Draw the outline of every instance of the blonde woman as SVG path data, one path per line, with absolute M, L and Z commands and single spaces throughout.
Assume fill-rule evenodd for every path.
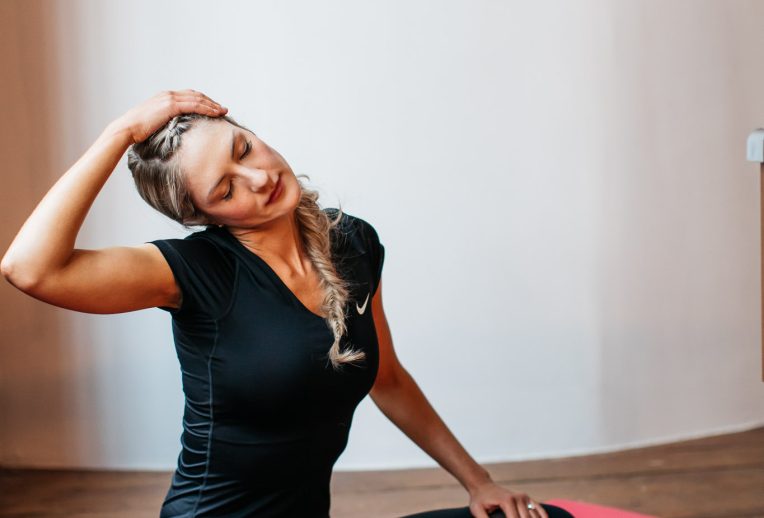
M 176 469 L 160 513 L 162 517 L 328 517 L 330 510 L 330 480 L 334 463 L 345 448 L 355 407 L 367 394 L 396 425 L 464 485 L 469 495 L 469 507 L 427 511 L 420 516 L 477 517 L 500 516 L 529 518 L 569 516 L 564 510 L 536 502 L 527 495 L 498 486 L 457 441 L 396 357 L 382 304 L 381 277 L 384 249 L 372 224 L 337 209 L 320 209 L 317 193 L 305 187 L 283 157 L 254 133 L 225 114 L 228 110 L 199 91 L 162 91 L 111 122 L 83 156 L 54 184 L 21 228 L 2 260 L 2 275 L 17 288 L 38 299 L 63 308 L 90 313 L 118 313 L 157 307 L 172 314 L 172 331 L 181 368 L 185 402 L 181 448 Z M 89 250 L 73 248 L 78 232 L 96 196 L 125 152 L 139 195 L 156 210 L 188 228 L 206 227 L 183 238 L 158 239 L 139 245 Z

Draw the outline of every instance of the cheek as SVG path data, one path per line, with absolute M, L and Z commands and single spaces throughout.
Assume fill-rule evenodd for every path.
M 285 185 L 285 191 L 282 195 L 282 200 L 280 200 L 290 206 L 294 206 L 298 205 L 301 195 L 301 190 L 297 180 L 293 178 L 289 183 Z
M 240 204 L 237 208 L 238 213 L 244 217 L 256 215 L 268 210 L 268 207 L 264 207 L 265 200 L 254 195 L 253 195 L 244 200 L 242 200 Z
M 257 211 L 257 201 L 254 196 L 246 195 L 233 200 L 226 206 L 222 212 L 224 213 L 226 217 L 234 219 L 239 219 L 251 217 L 254 211 Z
M 301 189 L 298 179 L 291 173 L 288 177 L 288 183 L 284 186 L 287 186 L 291 194 L 299 197 Z

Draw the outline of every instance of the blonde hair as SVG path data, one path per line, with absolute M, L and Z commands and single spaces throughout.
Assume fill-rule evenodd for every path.
M 188 229 L 202 225 L 215 225 L 213 220 L 193 205 L 180 164 L 178 154 L 182 141 L 182 135 L 200 120 L 224 120 L 246 131 L 251 131 L 227 115 L 215 118 L 196 113 L 190 113 L 176 116 L 146 139 L 129 147 L 127 156 L 128 166 L 139 194 L 151 207 Z M 341 277 L 332 258 L 331 235 L 334 228 L 339 225 L 343 213 L 341 207 L 333 220 L 320 208 L 318 201 L 319 193 L 306 187 L 299 177 L 310 179 L 308 175 L 300 174 L 297 179 L 302 193 L 295 213 L 303 245 L 320 278 L 319 288 L 325 293 L 321 309 L 327 325 L 334 335 L 334 340 L 327 357 L 336 371 L 345 363 L 353 363 L 366 359 L 364 351 L 350 349 L 340 350 L 341 337 L 347 332 L 345 309 L 349 298 L 349 282 Z

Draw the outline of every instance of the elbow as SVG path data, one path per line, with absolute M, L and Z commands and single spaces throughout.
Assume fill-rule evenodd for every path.
M 15 285 L 13 279 L 15 275 L 15 271 L 16 269 L 9 259 L 7 255 L 2 258 L 2 260 L 0 263 L 0 271 L 5 279 Z
M 33 291 L 35 286 L 37 286 L 39 282 L 37 278 L 31 275 L 9 259 L 7 254 L 0 263 L 0 272 L 7 281 L 15 287 L 26 293 Z
M 400 386 L 404 380 L 407 373 L 403 367 L 397 362 L 395 368 L 381 369 L 378 373 L 371 391 L 376 394 L 393 390 Z

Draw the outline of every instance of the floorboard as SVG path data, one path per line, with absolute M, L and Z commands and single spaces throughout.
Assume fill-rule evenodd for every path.
M 541 501 L 557 498 L 585 501 L 668 518 L 764 518 L 764 431 L 763 427 L 748 431 L 612 453 L 553 459 L 484 465 L 496 481 L 508 488 L 525 492 Z M 26 518 L 57 517 L 84 518 L 156 518 L 171 477 L 170 472 L 146 472 L 16 469 L 0 469 L 0 517 Z M 468 505 L 467 492 L 443 469 L 418 469 L 414 470 L 352 472 L 335 471 L 332 480 L 332 518 L 390 518 L 425 510 Z

